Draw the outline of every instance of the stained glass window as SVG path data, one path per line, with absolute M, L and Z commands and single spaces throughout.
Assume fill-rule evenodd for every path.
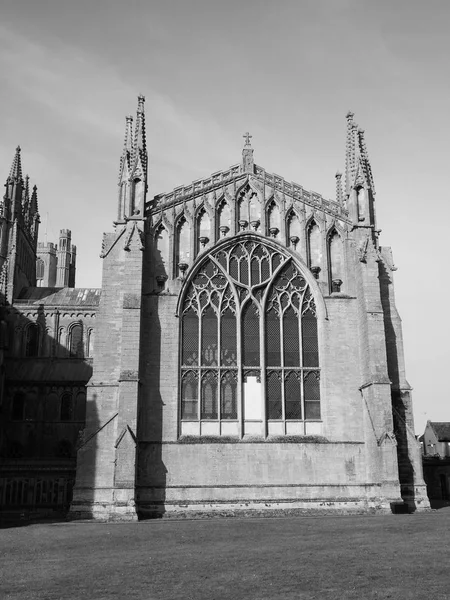
M 261 407 L 264 402 L 266 419 L 270 421 L 320 420 L 320 383 L 318 329 L 314 299 L 304 276 L 291 257 L 257 241 L 241 238 L 216 251 L 212 250 L 193 273 L 184 290 L 181 313 L 181 419 L 188 421 L 237 421 L 246 411 L 240 408 L 244 400 L 244 385 L 252 396 L 252 403 L 261 395 Z

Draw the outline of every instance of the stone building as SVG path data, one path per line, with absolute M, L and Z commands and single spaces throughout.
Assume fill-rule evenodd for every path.
M 42 374 L 39 401 L 43 411 L 55 386 L 61 414 L 65 383 L 70 379 L 72 399 L 86 392 L 85 422 L 79 437 L 72 517 L 132 519 L 174 512 L 286 509 L 359 511 L 386 510 L 401 506 L 413 510 L 429 507 L 422 475 L 420 453 L 414 433 L 410 385 L 405 378 L 401 325 L 393 294 L 393 261 L 390 248 L 380 246 L 375 206 L 375 187 L 363 132 L 348 113 L 344 177 L 336 173 L 336 198 L 330 201 L 256 165 L 248 133 L 239 164 L 153 198 L 147 196 L 148 165 L 143 97 L 139 97 L 136 122 L 126 117 L 125 139 L 120 162 L 117 209 L 111 233 L 104 234 L 102 246 L 103 274 L 101 290 L 37 288 L 35 278 L 23 285 L 5 307 L 7 323 L 25 318 L 35 325 L 43 312 L 53 346 L 40 360 L 55 366 Z M 13 397 L 11 373 L 11 343 L 5 355 L 5 398 Z M 73 355 L 73 322 L 83 340 L 81 355 Z M 95 347 L 87 343 L 95 329 Z M 59 317 L 65 318 L 60 336 Z
M 0 208 L 0 422 L 0 510 L 66 508 L 71 497 L 75 474 L 77 440 L 85 425 L 86 385 L 91 376 L 96 313 L 101 290 L 75 289 L 75 246 L 71 245 L 71 231 L 62 229 L 58 245 L 38 243 L 39 216 L 36 185 L 29 196 L 29 176 L 22 178 L 21 149 L 17 147 Z

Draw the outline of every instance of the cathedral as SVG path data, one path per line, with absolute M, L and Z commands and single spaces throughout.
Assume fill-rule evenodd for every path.
M 66 510 L 71 518 L 126 520 L 176 514 L 244 514 L 249 511 L 410 512 L 429 508 L 413 421 L 411 390 L 405 375 L 401 321 L 395 305 L 392 251 L 379 243 L 374 180 L 363 130 L 358 127 L 351 112 L 346 115 L 345 174 L 336 173 L 336 198 L 329 200 L 255 164 L 250 135 L 246 133 L 240 163 L 150 199 L 146 190 L 150 171 L 146 145 L 144 97 L 139 95 L 136 118 L 126 117 L 124 144 L 120 160 L 117 203 L 110 231 L 102 235 L 102 289 L 76 288 L 76 251 L 69 229 L 62 229 L 58 243 L 38 243 L 39 212 L 36 187 L 23 177 L 20 147 L 16 151 L 0 207 L 0 510 Z

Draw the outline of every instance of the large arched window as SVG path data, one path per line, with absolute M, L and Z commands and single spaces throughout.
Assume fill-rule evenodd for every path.
M 180 384 L 182 431 L 194 431 L 183 427 L 183 422 L 237 422 L 236 433 L 262 433 L 271 431 L 270 423 L 301 422 L 320 419 L 320 377 L 317 321 L 314 299 L 305 279 L 292 258 L 255 240 L 233 242 L 228 246 L 211 253 L 202 263 L 185 291 L 181 309 L 181 371 Z M 286 429 L 277 427 L 273 431 L 287 433 Z M 214 431 L 224 433 L 220 427 Z

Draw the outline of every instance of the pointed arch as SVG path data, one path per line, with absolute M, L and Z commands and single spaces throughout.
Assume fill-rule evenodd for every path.
M 266 211 L 267 217 L 266 224 L 267 222 L 267 233 L 273 237 L 276 237 L 281 230 L 281 216 L 279 208 L 274 198 L 272 198 L 267 205 Z
M 225 239 L 197 261 L 184 284 L 179 299 L 180 329 L 180 432 L 203 431 L 203 422 L 217 421 L 216 433 L 220 435 L 222 421 L 235 422 L 235 435 L 248 431 L 255 433 L 256 422 L 261 423 L 265 432 L 279 431 L 280 424 L 272 427 L 271 423 L 320 419 L 320 391 L 314 388 L 310 401 L 319 403 L 306 411 L 303 381 L 310 370 L 318 373 L 316 381 L 320 381 L 318 318 L 314 293 L 321 298 L 317 283 L 305 267 L 300 267 L 293 255 L 279 244 L 255 234 L 245 234 L 237 238 Z
M 367 190 L 362 186 L 358 186 L 355 188 L 356 194 L 357 216 L 359 222 L 365 221 L 367 214 L 368 203 Z
M 292 245 L 296 247 L 302 236 L 301 222 L 297 213 L 292 206 L 287 212 L 286 217 L 286 226 L 287 238 Z
M 226 236 L 230 232 L 231 228 L 231 223 L 232 213 L 231 208 L 224 195 L 219 201 L 217 205 L 217 216 L 216 220 L 217 226 L 216 238 L 219 239 Z
M 342 239 L 335 225 L 329 231 L 327 235 L 327 245 L 329 280 L 329 292 L 332 293 L 341 291 L 341 287 L 345 279 L 344 275 L 345 271 L 344 258 L 344 251 Z
M 315 270 L 318 277 L 323 265 L 322 246 L 322 234 L 318 223 L 315 217 L 311 217 L 306 226 L 307 254 L 308 267 Z
M 201 251 L 209 244 L 211 236 L 211 222 L 209 214 L 204 205 L 201 205 L 196 212 L 195 219 L 195 241 L 196 255 Z
M 175 265 L 174 272 L 180 275 L 182 272 L 179 265 L 184 264 L 190 265 L 192 261 L 190 249 L 190 229 L 188 223 L 184 214 L 182 213 L 177 219 L 175 223 Z
M 155 277 L 163 277 L 168 278 L 168 273 L 170 245 L 169 233 L 161 221 L 157 226 L 154 233 L 154 273 Z

